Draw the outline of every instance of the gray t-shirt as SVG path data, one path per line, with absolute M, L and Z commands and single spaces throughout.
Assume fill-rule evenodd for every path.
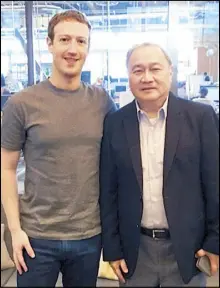
M 30 87 L 12 96 L 7 102 L 3 110 L 1 147 L 16 151 L 23 150 L 26 167 L 25 182 L 25 191 L 20 200 L 20 214 L 22 227 L 29 237 L 51 239 L 82 239 L 91 237 L 101 233 L 99 203 L 99 166 L 100 146 L 103 130 L 103 123 L 105 115 L 109 112 L 115 110 L 115 105 L 104 89 L 96 86 L 88 85 L 82 82 L 80 88 L 74 91 L 68 91 L 56 88 L 47 80 Z

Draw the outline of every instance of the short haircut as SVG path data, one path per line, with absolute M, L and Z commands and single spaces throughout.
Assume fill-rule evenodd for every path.
M 157 44 L 146 42 L 144 42 L 144 43 L 133 46 L 132 48 L 128 50 L 126 58 L 126 65 L 128 69 L 128 63 L 133 52 L 137 49 L 143 47 L 148 47 L 153 46 L 157 47 L 161 50 L 169 64 L 169 65 L 173 65 L 172 64 L 171 58 L 168 55 L 166 51 L 159 45 Z
M 61 22 L 74 20 L 80 23 L 85 24 L 88 26 L 89 30 L 90 33 L 91 29 L 91 25 L 88 20 L 86 16 L 82 13 L 76 10 L 67 10 L 67 11 L 55 14 L 51 19 L 49 22 L 48 27 L 48 36 L 53 43 L 54 37 L 54 29 L 57 24 Z
M 208 93 L 208 89 L 206 87 L 202 87 L 201 89 L 200 87 L 200 94 L 202 97 L 206 97 Z

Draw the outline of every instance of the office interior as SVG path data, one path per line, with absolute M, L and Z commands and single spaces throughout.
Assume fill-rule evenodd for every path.
M 5 82 L 1 87 L 1 110 L 10 96 L 28 86 L 33 85 L 48 78 L 51 72 L 52 58 L 48 50 L 46 42 L 48 22 L 54 14 L 67 10 L 76 9 L 86 14 L 92 26 L 90 52 L 82 73 L 82 80 L 91 84 L 102 85 L 110 94 L 119 108 L 132 101 L 133 97 L 129 89 L 126 65 L 126 53 L 133 45 L 144 42 L 151 42 L 161 45 L 167 52 L 172 59 L 174 75 L 173 74 L 172 92 L 178 97 L 191 100 L 199 95 L 200 88 L 205 86 L 208 90 L 207 98 L 213 101 L 216 113 L 219 114 L 219 1 L 79 1 L 1 1 L 1 76 Z M 25 166 L 24 161 L 21 155 L 18 171 L 19 193 L 23 194 Z M 204 71 L 209 75 L 209 81 L 204 81 Z M 210 286 L 217 285 L 218 279 L 213 279 Z

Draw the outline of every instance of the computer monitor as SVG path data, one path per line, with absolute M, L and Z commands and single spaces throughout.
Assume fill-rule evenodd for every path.
M 110 82 L 113 83 L 118 83 L 118 78 L 111 78 Z
M 128 78 L 119 78 L 119 82 L 129 83 L 128 82 Z
M 126 86 L 124 85 L 116 85 L 115 90 L 115 92 L 125 92 L 126 90 Z

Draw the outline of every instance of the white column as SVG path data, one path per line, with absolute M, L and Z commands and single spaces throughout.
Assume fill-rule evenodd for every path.
M 178 32 L 179 11 L 179 4 L 175 3 L 177 1 L 168 1 L 169 8 L 168 11 L 168 27 L 167 46 L 167 50 L 169 55 L 170 55 L 173 65 L 173 78 L 171 87 L 171 91 L 177 96 L 178 96 L 177 82 L 177 78 L 178 70 L 177 72 L 178 64 L 178 55 L 177 42 L 177 38 L 176 36 Z

